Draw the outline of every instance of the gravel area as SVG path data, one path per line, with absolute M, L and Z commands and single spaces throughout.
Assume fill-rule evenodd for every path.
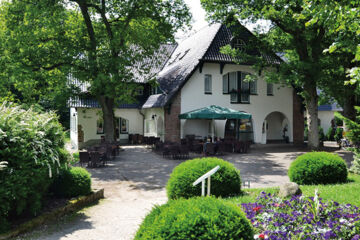
M 139 225 L 145 216 L 155 204 L 164 204 L 167 200 L 165 189 L 166 183 L 173 168 L 182 162 L 181 160 L 167 160 L 143 146 L 125 146 L 119 156 L 103 168 L 87 169 L 92 173 L 93 188 L 105 188 L 105 199 L 100 201 L 99 204 L 89 207 L 75 214 L 60 219 L 55 223 L 48 224 L 30 233 L 21 236 L 15 239 L 68 240 L 128 240 L 132 239 Z M 243 180 L 250 180 L 252 188 L 278 186 L 288 182 L 287 171 L 290 164 L 299 154 L 303 153 L 304 149 L 295 148 L 290 145 L 267 145 L 263 146 L 257 146 L 247 154 L 229 154 L 222 157 L 240 169 Z M 349 162 L 352 158 L 351 154 L 344 151 L 336 151 Z

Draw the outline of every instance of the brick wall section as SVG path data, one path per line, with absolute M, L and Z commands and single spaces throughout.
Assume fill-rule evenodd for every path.
M 293 140 L 294 144 L 299 145 L 304 143 L 304 114 L 302 110 L 302 105 L 301 98 L 297 95 L 295 91 L 294 90 L 293 97 Z
M 181 92 L 179 92 L 174 98 L 171 104 L 170 111 L 170 113 L 167 107 L 165 107 L 164 117 L 165 119 L 165 141 L 178 142 L 180 142 L 180 122 L 179 115 L 181 111 Z

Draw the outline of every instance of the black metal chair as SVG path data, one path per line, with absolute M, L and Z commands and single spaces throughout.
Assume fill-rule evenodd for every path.
M 181 145 L 179 151 L 180 158 L 187 159 L 189 158 L 189 147 L 186 145 Z
M 89 152 L 86 152 L 83 151 L 79 152 L 79 162 L 81 167 L 84 165 L 82 164 L 87 164 L 88 167 L 89 165 L 90 157 Z
M 94 152 L 90 152 L 91 166 L 92 167 L 97 167 L 101 165 L 101 154 L 99 152 L 95 151 Z

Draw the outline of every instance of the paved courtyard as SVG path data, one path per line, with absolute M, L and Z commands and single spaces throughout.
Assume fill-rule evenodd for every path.
M 105 168 L 88 169 L 92 175 L 94 188 L 105 188 L 105 199 L 98 204 L 87 208 L 71 216 L 64 217 L 55 223 L 44 226 L 33 232 L 17 238 L 17 239 L 68 240 L 131 240 L 142 220 L 155 204 L 164 204 L 167 200 L 165 187 L 170 174 L 173 168 L 182 162 L 181 160 L 172 160 L 164 159 L 149 149 L 141 146 L 127 146 L 122 153 Z M 228 154 L 222 158 L 234 164 L 240 171 L 243 179 L 251 180 L 251 188 L 279 186 L 288 181 L 287 170 L 291 162 L 305 150 L 285 145 L 267 145 L 265 146 L 257 146 L 247 154 Z M 352 157 L 349 153 L 342 151 L 337 152 L 350 162 Z

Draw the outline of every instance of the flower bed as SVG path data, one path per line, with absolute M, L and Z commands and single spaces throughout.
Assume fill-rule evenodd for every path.
M 254 239 L 333 239 L 356 240 L 360 239 L 360 213 L 359 208 L 350 204 L 344 205 L 333 201 L 323 202 L 316 192 L 314 198 L 306 198 L 302 196 L 295 196 L 288 200 L 284 200 L 273 195 L 262 192 L 255 203 L 246 203 L 241 205 L 247 217 L 254 226 L 256 234 Z

